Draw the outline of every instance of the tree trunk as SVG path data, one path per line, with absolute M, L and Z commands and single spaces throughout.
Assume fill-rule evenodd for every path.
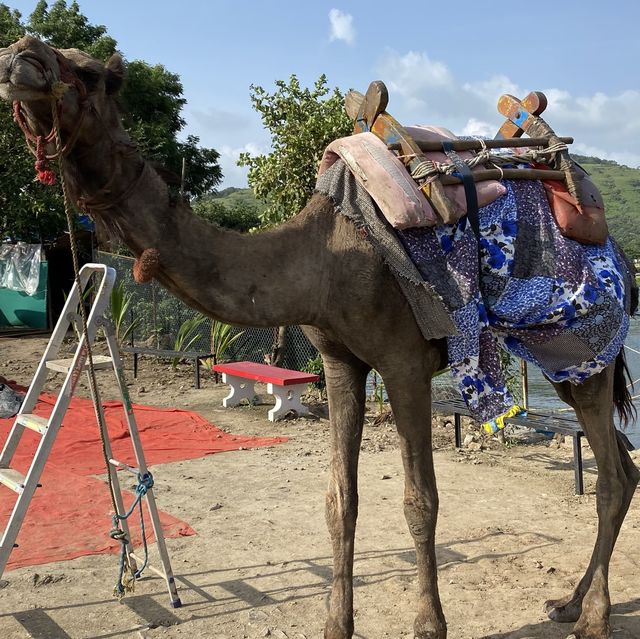
M 281 366 L 285 355 L 287 343 L 287 326 L 280 326 L 275 329 L 274 341 L 272 347 L 271 353 L 265 357 L 265 359 L 269 365 L 276 366 Z

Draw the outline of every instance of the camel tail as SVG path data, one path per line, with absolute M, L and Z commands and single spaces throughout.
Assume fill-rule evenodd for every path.
M 628 366 L 623 348 L 615 359 L 613 398 L 615 408 L 620 418 L 621 425 L 625 427 L 637 417 L 637 410 L 633 403 L 632 395 L 630 391 L 633 387 L 633 381 Z
M 625 427 L 633 420 L 637 418 L 637 410 L 633 403 L 631 391 L 633 388 L 633 380 L 626 361 L 625 352 L 623 346 L 615 361 L 613 397 L 614 395 L 614 405 L 619 416 L 622 426 Z M 638 309 L 639 291 L 635 276 L 635 270 L 631 264 L 630 269 L 629 312 L 632 317 Z

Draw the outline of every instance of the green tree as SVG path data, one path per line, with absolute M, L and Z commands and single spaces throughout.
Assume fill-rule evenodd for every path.
M 171 72 L 161 65 L 150 65 L 143 61 L 136 60 L 127 65 L 127 79 L 120 96 L 125 127 L 138 144 L 143 155 L 148 159 L 164 166 L 174 177 L 172 186 L 177 187 L 180 183 L 183 158 L 185 163 L 185 174 L 184 193 L 187 198 L 196 197 L 212 191 L 222 178 L 222 172 L 218 163 L 219 153 L 213 149 L 200 147 L 198 136 L 189 135 L 184 142 L 176 138 L 186 123 L 181 113 L 186 101 L 182 95 L 183 87 L 178 75 Z
M 98 59 L 105 61 L 116 51 L 116 42 L 112 37 L 108 36 L 106 27 L 102 25 L 91 25 L 86 17 L 81 13 L 78 3 L 74 0 L 68 7 L 65 0 L 56 0 L 49 9 L 47 0 L 40 0 L 29 18 L 27 25 L 27 30 L 37 37 L 46 41 L 56 48 L 77 48 L 86 52 Z
M 59 191 L 35 181 L 34 159 L 27 149 L 21 132 L 13 121 L 11 110 L 4 102 L 0 106 L 0 242 L 7 238 L 19 239 L 31 243 L 39 243 L 59 235 L 65 224 L 62 201 Z
M 218 226 L 235 230 L 242 232 L 246 232 L 260 225 L 260 218 L 258 212 L 257 206 L 241 201 L 237 201 L 230 204 L 226 204 L 213 197 L 208 196 L 197 200 L 193 204 L 194 213 L 203 219 Z
M 344 97 L 336 87 L 330 92 L 325 75 L 321 75 L 312 88 L 302 88 L 296 76 L 292 75 L 287 83 L 280 80 L 276 81 L 276 90 L 272 95 L 259 86 L 251 85 L 251 99 L 254 109 L 260 113 L 263 124 L 269 130 L 272 140 L 272 153 L 253 157 L 248 153 L 240 154 L 239 165 L 249 167 L 248 181 L 258 198 L 266 202 L 267 206 L 260 215 L 264 225 L 276 224 L 285 220 L 300 210 L 313 192 L 317 170 L 323 151 L 330 142 L 351 133 L 353 127 L 344 109 Z
M 25 28 L 21 22 L 22 15 L 19 11 L 10 9 L 7 5 L 0 4 L 0 47 L 5 47 L 22 37 L 25 33 Z

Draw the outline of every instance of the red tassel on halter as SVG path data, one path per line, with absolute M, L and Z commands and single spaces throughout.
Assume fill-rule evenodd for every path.
M 39 171 L 38 169 L 37 174 L 37 180 L 43 184 L 50 186 L 56 184 L 56 176 L 54 172 L 50 170 Z
M 42 136 L 38 136 L 36 139 L 36 157 L 35 168 L 37 175 L 37 180 L 43 184 L 47 185 L 51 185 L 55 184 L 56 178 L 55 173 L 51 170 L 47 168 L 47 161 Z

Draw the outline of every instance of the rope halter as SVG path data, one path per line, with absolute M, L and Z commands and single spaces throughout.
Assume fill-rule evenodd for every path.
M 55 173 L 47 167 L 49 162 L 65 156 L 71 151 L 76 142 L 89 105 L 86 88 L 74 72 L 70 69 L 64 56 L 54 49 L 58 63 L 60 79 L 51 83 L 49 95 L 54 113 L 54 122 L 51 129 L 47 135 L 38 135 L 31 130 L 21 103 L 18 99 L 13 102 L 13 111 L 14 119 L 22 131 L 29 149 L 36 159 L 35 166 L 38 181 L 47 185 L 55 184 Z M 64 95 L 71 86 L 76 87 L 79 97 L 80 112 L 74 123 L 74 127 L 64 145 L 52 154 L 46 154 L 46 146 L 56 140 L 55 121 L 61 122 Z

